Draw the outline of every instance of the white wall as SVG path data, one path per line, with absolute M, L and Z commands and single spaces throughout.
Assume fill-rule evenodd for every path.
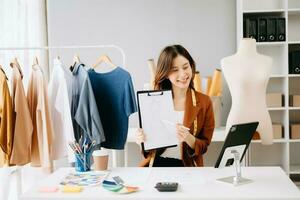
M 142 89 L 144 83 L 149 81 L 149 72 L 147 66 L 147 59 L 152 58 L 156 60 L 162 48 L 167 45 L 177 43 L 181 44 L 189 50 L 196 62 L 197 68 L 203 76 L 212 75 L 214 69 L 221 66 L 219 64 L 221 58 L 234 53 L 236 44 L 235 5 L 235 0 L 87 0 L 48 0 L 48 17 L 49 45 L 75 45 L 116 44 L 124 49 L 126 56 L 126 68 L 131 74 L 133 78 L 136 90 Z M 85 63 L 89 64 L 93 64 L 98 56 L 104 52 L 108 52 L 116 64 L 121 64 L 121 58 L 117 51 L 105 49 L 104 51 L 98 50 L 55 51 L 54 55 L 58 54 L 63 58 L 68 58 L 65 62 L 70 65 L 72 54 L 76 51 Z M 223 114 L 223 125 L 228 113 L 230 103 L 230 99 L 227 87 L 225 87 L 224 96 L 224 102 L 225 108 Z
M 147 59 L 152 58 L 157 59 L 160 52 L 166 45 L 175 44 L 181 44 L 189 50 L 196 62 L 197 68 L 203 76 L 212 75 L 214 69 L 220 67 L 220 59 L 234 53 L 236 48 L 235 0 L 87 0 L 48 0 L 48 21 L 49 45 L 53 46 L 68 45 L 82 45 L 115 44 L 119 46 L 125 51 L 126 57 L 126 69 L 131 73 L 136 90 L 143 89 L 143 84 L 149 81 L 150 74 L 147 65 Z M 108 53 L 114 63 L 121 65 L 122 61 L 120 54 L 115 50 L 109 49 L 99 50 L 56 50 L 51 52 L 51 57 L 59 55 L 67 65 L 71 65 L 73 53 L 78 53 L 82 61 L 89 65 L 95 63 L 97 57 L 103 53 Z M 224 125 L 230 108 L 230 96 L 226 84 L 224 87 L 224 107 L 222 115 Z M 135 165 L 140 158 L 138 148 L 135 146 L 130 146 L 130 153 L 138 154 L 130 157 L 130 165 Z M 130 126 L 137 126 L 137 116 L 136 114 L 131 117 L 130 122 Z

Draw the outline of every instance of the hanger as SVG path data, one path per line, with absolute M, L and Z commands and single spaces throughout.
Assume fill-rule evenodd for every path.
M 73 64 L 69 67 L 71 68 L 69 68 L 72 72 L 74 68 L 76 63 L 81 63 L 80 59 L 77 53 L 76 53 L 73 58 Z
M 116 67 L 116 65 L 112 63 L 111 59 L 106 55 L 102 55 L 98 58 L 97 62 L 93 65 L 93 68 L 95 68 L 103 62 L 106 62 L 104 63 L 108 64 L 113 67 Z
M 6 80 L 8 80 L 8 79 L 5 72 L 2 67 L 2 65 L 0 65 L 0 69 L 3 73 L 5 76 Z
M 36 69 L 40 67 L 39 66 L 38 58 L 35 56 L 33 60 L 32 68 Z
M 39 65 L 38 59 L 35 55 L 35 57 L 33 61 L 33 65 Z
M 60 48 L 59 48 L 57 49 L 56 50 L 56 56 L 57 54 L 56 59 L 58 60 L 62 59 L 60 57 L 61 53 L 60 55 Z
M 81 63 L 80 59 L 78 55 L 79 54 L 75 54 L 73 58 L 73 66 L 77 63 Z
M 17 67 L 20 73 L 22 79 L 23 77 L 23 73 L 18 61 L 16 57 L 15 57 L 10 64 L 11 67 L 13 68 L 15 65 Z

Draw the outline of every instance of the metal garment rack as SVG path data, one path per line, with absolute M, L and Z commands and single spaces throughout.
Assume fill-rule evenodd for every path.
M 97 49 L 110 48 L 118 50 L 122 56 L 122 67 L 126 67 L 126 56 L 124 50 L 120 47 L 116 45 L 112 44 L 108 44 L 110 45 L 84 45 L 64 46 L 51 46 L 23 47 L 8 47 L 0 48 L 0 51 L 17 51 L 36 50 L 46 50 L 44 51 L 59 49 Z M 16 174 L 18 180 L 17 187 L 17 191 L 19 197 L 22 192 L 22 179 L 20 169 L 22 168 L 18 166 L 9 174 L 17 173 Z M 116 150 L 112 150 L 113 163 L 113 167 L 117 167 L 117 152 Z M 125 160 L 127 160 L 128 153 L 125 150 Z M 49 63 L 50 59 L 48 59 L 48 65 L 49 67 Z M 127 163 L 125 163 L 125 166 L 127 166 Z M 49 53 L 48 51 L 48 55 L 49 57 Z
M 116 45 L 112 44 L 109 45 L 83 45 L 65 46 L 52 46 L 34 47 L 8 47 L 0 48 L 0 51 L 18 50 L 46 50 L 63 49 L 85 49 L 110 48 L 116 49 L 121 53 L 122 57 L 122 63 L 124 67 L 126 63 L 126 57 L 123 49 L 120 47 Z

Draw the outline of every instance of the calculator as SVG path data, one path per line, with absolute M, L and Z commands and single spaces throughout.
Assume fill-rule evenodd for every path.
M 178 187 L 178 183 L 176 182 L 158 182 L 155 187 L 158 191 L 163 192 L 171 192 L 176 191 Z

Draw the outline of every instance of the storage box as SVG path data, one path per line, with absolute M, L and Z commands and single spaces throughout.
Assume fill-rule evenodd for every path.
M 283 126 L 280 124 L 272 124 L 273 132 L 273 139 L 282 139 L 283 137 Z
M 268 107 L 280 107 L 284 106 L 284 100 L 283 96 L 284 97 L 282 93 L 268 93 L 266 96 L 266 103 Z
M 289 98 L 289 106 L 294 107 L 300 107 L 300 95 L 290 95 Z
M 300 139 L 300 124 L 291 124 L 290 127 L 290 138 L 293 139 Z
M 283 137 L 283 126 L 280 124 L 272 124 L 273 134 L 273 139 L 282 139 Z M 258 132 L 255 132 L 253 136 L 252 140 L 260 140 L 260 136 Z

